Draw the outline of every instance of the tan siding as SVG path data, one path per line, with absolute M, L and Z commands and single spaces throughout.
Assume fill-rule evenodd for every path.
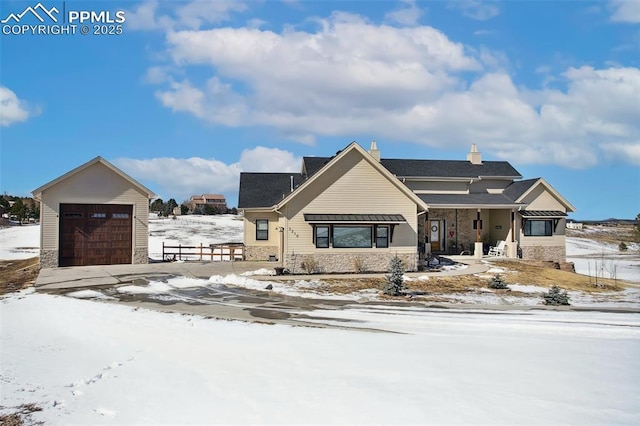
M 42 194 L 42 210 L 43 220 L 41 226 L 41 250 L 58 250 L 59 216 L 59 204 L 71 203 L 90 204 L 115 204 L 134 205 L 134 225 L 133 248 L 143 248 L 148 246 L 148 201 L 147 194 L 143 193 L 132 187 L 130 182 L 119 176 L 102 164 L 97 163 L 90 167 L 45 190 Z
M 421 191 L 437 193 L 458 193 L 467 191 L 469 186 L 469 182 L 447 181 L 433 182 L 435 181 L 406 181 L 405 185 L 413 191 Z
M 555 210 L 566 211 L 564 205 L 548 191 L 542 185 L 538 185 L 532 192 L 525 197 L 524 202 L 528 203 L 527 210 Z
M 286 253 L 307 254 L 316 252 L 353 253 L 356 249 L 316 249 L 313 243 L 312 226 L 304 220 L 304 213 L 346 213 L 355 214 L 378 213 L 401 214 L 407 219 L 408 223 L 396 226 L 393 237 L 393 241 L 388 249 L 359 249 L 358 252 L 415 252 L 417 245 L 417 224 L 415 203 L 411 200 L 356 152 L 351 152 L 318 179 L 287 204 L 284 213 L 288 219 L 286 226 L 285 249 Z
M 279 245 L 280 233 L 277 228 L 280 226 L 279 221 L 279 215 L 274 212 L 253 212 L 245 211 L 244 218 L 244 230 L 243 241 L 246 246 L 270 246 Z M 256 240 L 256 219 L 267 219 L 269 222 L 268 226 L 269 226 L 268 240 Z

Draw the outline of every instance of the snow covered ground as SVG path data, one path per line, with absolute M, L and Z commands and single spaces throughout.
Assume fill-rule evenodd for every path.
M 581 274 L 609 278 L 615 278 L 640 283 L 640 246 L 637 244 L 629 244 L 627 252 L 621 252 L 616 244 L 609 243 L 605 241 L 599 241 L 587 238 L 590 231 L 585 230 L 584 237 L 567 237 L 567 262 L 574 262 L 576 272 Z
M 327 316 L 326 321 L 339 323 L 348 318 L 354 326 L 394 331 L 388 333 L 228 322 L 131 308 L 126 306 L 23 291 L 1 299 L 1 415 L 31 402 L 43 410 L 31 414 L 31 422 L 50 424 L 294 424 L 599 424 L 636 425 L 640 423 L 640 317 L 636 314 L 560 312 L 490 313 L 426 311 L 408 308 L 377 307 L 315 313 Z
M 262 290 L 268 283 L 257 276 L 268 271 L 256 271 L 241 275 L 214 276 L 207 280 L 177 277 L 144 285 L 125 285 L 112 290 L 92 289 L 75 291 L 66 297 L 25 291 L 0 297 L 0 417 L 36 406 L 43 410 L 31 413 L 26 422 L 52 424 L 282 424 L 286 423 L 343 424 L 640 424 L 640 314 L 566 311 L 496 310 L 473 311 L 473 305 L 464 310 L 427 309 L 414 304 L 373 306 L 356 303 L 380 298 L 374 289 L 345 296 L 324 293 L 321 297 L 353 300 L 343 308 L 305 311 L 310 322 L 350 327 L 346 329 L 297 327 L 215 320 L 192 315 L 164 313 L 113 303 L 119 295 L 148 295 L 169 303 L 180 299 L 183 292 L 200 287 L 229 285 Z M 161 257 L 162 241 L 194 245 L 241 240 L 242 222 L 231 216 L 220 217 L 188 216 L 177 219 L 157 219 L 150 222 L 151 257 Z M 460 304 L 529 305 L 540 304 L 538 293 L 546 289 L 524 284 L 510 284 L 515 296 L 483 289 L 470 294 L 452 295 L 449 300 Z M 0 228 L 0 260 L 37 256 L 39 226 Z M 614 294 L 571 294 L 573 306 L 640 307 L 637 288 Z M 289 283 L 272 282 L 275 293 L 318 298 L 319 281 L 300 280 Z M 582 259 L 604 249 L 569 237 L 568 253 Z M 633 258 L 622 258 L 630 264 L 630 278 L 636 278 Z M 505 272 L 494 266 L 487 275 Z M 607 252 L 618 257 L 615 246 Z M 426 275 L 413 280 L 429 280 Z

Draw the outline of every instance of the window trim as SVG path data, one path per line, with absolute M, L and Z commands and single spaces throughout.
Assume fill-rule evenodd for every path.
M 526 219 L 524 225 L 523 230 L 524 236 L 529 237 L 550 237 L 554 235 L 554 219 Z M 532 233 L 531 224 L 533 222 L 545 222 L 544 229 L 544 234 Z
M 330 225 L 315 225 L 314 228 L 314 235 L 313 233 L 315 247 L 321 249 L 326 248 L 330 248 L 331 244 L 331 234 L 332 230 Z M 322 237 L 318 236 L 318 229 L 326 229 L 327 235 L 326 237 Z M 326 238 L 326 245 L 319 245 L 319 241 L 324 241 Z
M 255 237 L 256 241 L 268 241 L 269 239 L 269 220 L 267 219 L 256 219 L 255 224 Z M 265 229 L 260 229 L 259 230 L 260 226 L 259 224 L 265 224 Z
M 375 247 L 378 248 L 389 248 L 390 238 L 390 226 L 386 225 L 376 225 L 374 230 L 375 238 Z M 382 229 L 386 229 L 386 234 L 384 237 L 380 237 L 377 232 Z M 384 245 L 379 245 L 379 239 L 384 239 L 385 242 Z

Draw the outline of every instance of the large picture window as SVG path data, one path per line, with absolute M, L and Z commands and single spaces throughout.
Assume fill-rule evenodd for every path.
M 267 240 L 269 239 L 268 232 L 268 223 L 269 223 L 267 219 L 257 219 L 256 222 L 256 240 Z
M 317 248 L 329 248 L 329 226 L 315 226 L 315 243 Z
M 553 220 L 525 220 L 524 232 L 525 236 L 553 236 Z
M 333 228 L 333 248 L 372 248 L 372 226 L 341 226 L 335 225 Z
M 387 226 L 378 226 L 374 229 L 376 229 L 376 247 L 379 248 L 388 248 L 389 246 L 389 227 Z

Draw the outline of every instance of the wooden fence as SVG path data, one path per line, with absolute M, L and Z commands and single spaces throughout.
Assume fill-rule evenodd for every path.
M 228 243 L 193 246 L 181 245 L 181 244 L 172 246 L 166 245 L 163 241 L 163 250 L 162 257 L 163 261 L 189 260 L 210 261 L 233 261 L 244 260 L 244 244 L 240 243 Z

